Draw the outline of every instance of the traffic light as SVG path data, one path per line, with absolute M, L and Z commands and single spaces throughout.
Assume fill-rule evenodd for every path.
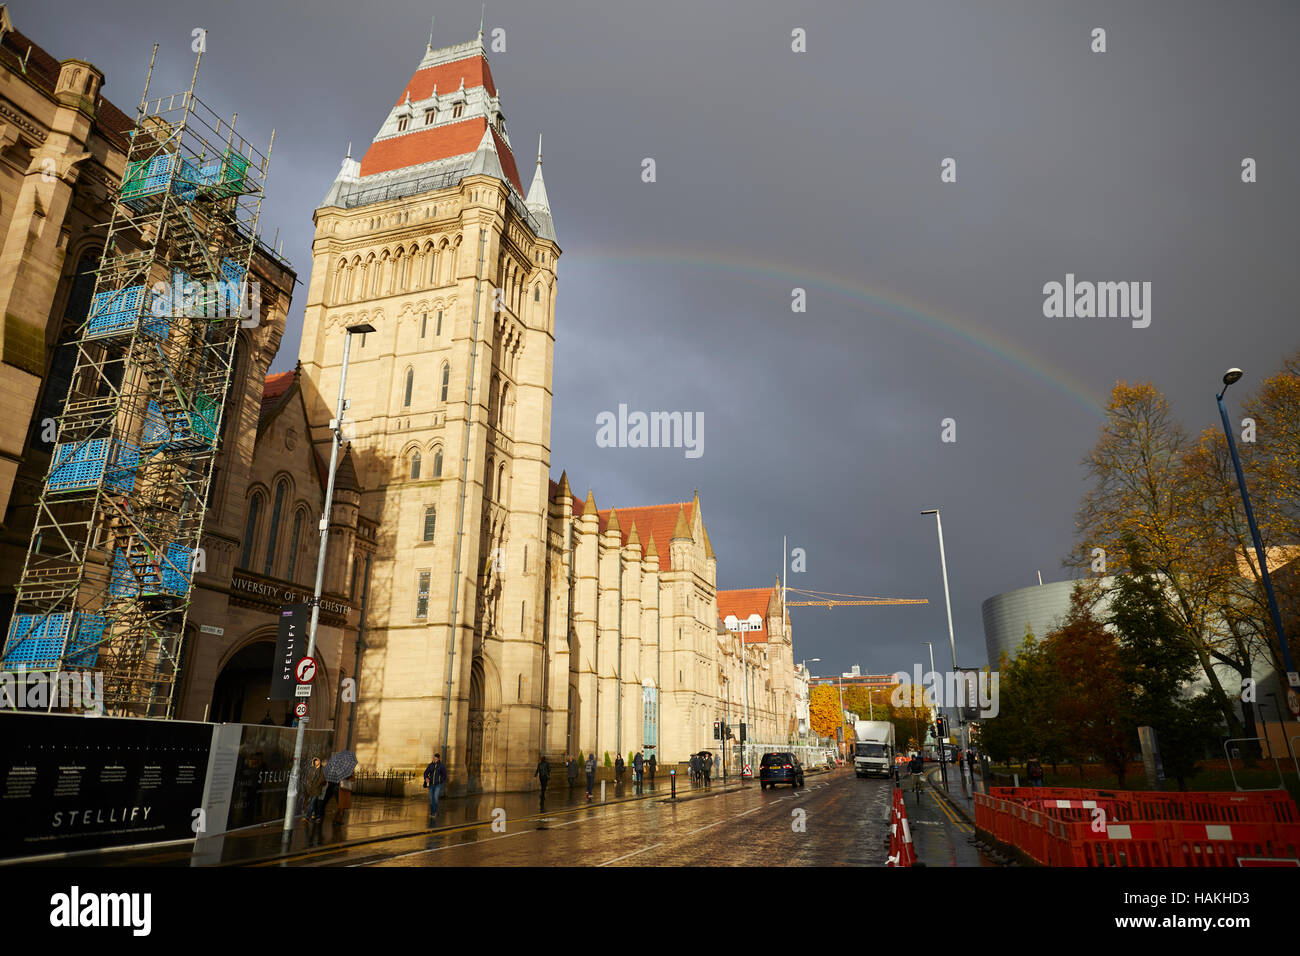
M 721 722 L 715 720 L 713 726 L 713 737 L 716 741 L 722 739 L 721 730 Z
M 943 740 L 947 738 L 949 730 L 947 717 L 944 714 L 937 717 L 936 726 L 936 735 L 938 740 Z
M 746 732 L 747 730 L 745 722 L 741 722 L 739 726 L 740 732 L 739 740 L 742 744 L 746 742 Z

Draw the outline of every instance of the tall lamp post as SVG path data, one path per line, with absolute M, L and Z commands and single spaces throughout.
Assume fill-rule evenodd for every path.
M 922 515 L 934 514 L 936 518 L 946 609 L 954 676 L 957 672 L 957 657 L 955 649 L 955 639 L 952 619 L 950 597 L 942 531 L 941 516 L 938 509 L 930 509 L 921 512 Z M 963 751 L 968 747 L 967 730 L 965 722 L 958 709 L 958 720 L 961 731 L 962 747 Z
M 939 760 L 942 780 L 945 790 L 948 791 L 948 779 L 946 769 L 947 764 L 942 743 L 938 739 L 936 733 L 936 742 L 939 746 L 940 759 Z M 935 673 L 934 657 L 933 652 L 933 643 L 928 641 L 923 642 L 929 648 L 930 666 L 931 673 Z
M 328 423 L 333 439 L 323 513 L 319 523 L 320 541 L 306 657 L 314 656 L 328 540 L 328 530 L 332 504 L 339 448 L 341 442 L 343 414 L 347 407 L 345 393 L 351 342 L 354 335 L 375 332 L 374 327 L 367 323 L 348 326 L 346 330 L 335 417 Z M 287 842 L 291 837 L 296 806 L 301 762 L 306 730 L 311 717 L 305 716 L 298 720 L 293 760 L 288 784 L 286 810 L 283 825 L 283 836 Z
M 1224 399 L 1228 387 L 1241 379 L 1244 373 L 1238 368 L 1230 368 L 1223 376 L 1223 388 L 1216 396 L 1226 439 L 1231 455 L 1262 578 L 1273 625 L 1277 634 L 1289 685 L 1288 690 L 1288 702 L 1293 712 L 1297 711 L 1294 689 L 1300 682 L 1291 658 L 1289 648 L 1280 615 L 1266 557 L 1248 493 L 1240 460 Z

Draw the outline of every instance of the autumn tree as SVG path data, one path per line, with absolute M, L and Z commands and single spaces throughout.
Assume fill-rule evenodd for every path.
M 822 684 L 811 687 L 809 694 L 809 716 L 811 729 L 817 736 L 834 738 L 837 730 L 842 724 L 842 715 L 839 705 L 839 696 L 836 687 Z
M 1207 542 L 1204 529 L 1216 504 L 1206 497 L 1204 485 L 1186 463 L 1193 449 L 1180 425 L 1172 419 L 1165 397 L 1150 383 L 1131 385 L 1116 383 L 1098 442 L 1083 462 L 1093 485 L 1085 494 L 1076 520 L 1077 536 L 1071 563 L 1087 574 L 1122 575 L 1140 564 L 1160 577 L 1162 602 L 1195 656 L 1209 686 L 1207 692 L 1236 737 L 1243 732 L 1232 698 L 1226 693 L 1214 665 L 1227 663 L 1240 673 L 1250 673 L 1252 649 L 1233 637 L 1220 612 L 1233 568 Z M 1091 598 L 1104 586 L 1095 578 Z

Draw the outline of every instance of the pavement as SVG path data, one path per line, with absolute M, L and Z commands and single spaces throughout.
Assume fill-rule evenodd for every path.
M 335 804 L 327 810 L 325 821 L 308 826 L 297 820 L 285 841 L 282 820 L 198 839 L 193 844 L 159 847 L 130 847 L 120 850 L 75 856 L 68 861 L 80 866 L 223 866 L 283 862 L 324 849 L 342 849 L 491 825 L 496 820 L 539 820 L 552 813 L 570 813 L 600 805 L 601 791 L 598 782 L 590 805 L 586 799 L 584 778 L 570 791 L 565 777 L 551 777 L 544 813 L 539 812 L 539 792 L 480 794 L 441 798 L 436 821 L 429 818 L 427 795 L 416 799 L 399 797 L 355 796 L 345 823 L 333 823 Z M 670 778 L 660 773 L 653 784 L 648 779 L 638 791 L 629 774 L 624 784 L 606 783 L 605 804 L 670 800 Z M 689 781 L 678 778 L 677 801 L 684 802 L 718 793 L 745 788 L 759 790 L 757 781 L 742 782 L 734 776 L 724 782 L 716 777 L 709 788 L 693 788 Z

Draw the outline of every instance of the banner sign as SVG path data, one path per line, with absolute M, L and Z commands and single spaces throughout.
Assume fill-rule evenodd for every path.
M 294 700 L 297 683 L 295 676 L 295 664 L 306 654 L 311 607 L 309 603 L 281 606 L 275 654 L 270 681 L 269 699 L 279 701 Z
M 195 838 L 196 813 L 202 806 L 214 725 L 206 723 L 50 714 L 0 713 L 0 857 L 12 858 Z
M 284 818 L 287 799 L 288 782 L 292 766 L 297 729 L 262 725 L 224 725 L 240 728 L 237 756 L 234 761 L 228 816 L 224 829 L 232 830 Z M 304 775 L 310 770 L 312 757 L 330 757 L 333 730 L 307 730 L 305 735 L 301 769 Z M 298 790 L 300 810 L 305 806 L 303 778 Z M 213 821 L 213 829 L 221 829 L 219 821 Z

